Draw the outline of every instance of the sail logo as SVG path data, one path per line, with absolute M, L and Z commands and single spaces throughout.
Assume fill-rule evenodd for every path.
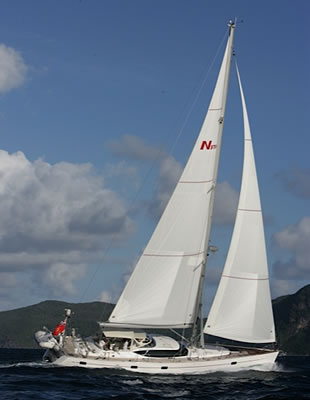
M 206 149 L 207 150 L 212 150 L 217 148 L 217 145 L 216 144 L 212 144 L 212 140 L 209 140 L 208 142 L 204 140 L 205 141 L 202 141 L 200 148 L 200 150 Z

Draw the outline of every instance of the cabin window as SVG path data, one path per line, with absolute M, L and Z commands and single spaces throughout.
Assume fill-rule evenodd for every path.
M 230 365 L 236 365 L 238 363 L 235 361 L 230 363 L 232 364 Z
M 83 361 L 80 361 L 80 365 L 87 365 L 87 362 Z

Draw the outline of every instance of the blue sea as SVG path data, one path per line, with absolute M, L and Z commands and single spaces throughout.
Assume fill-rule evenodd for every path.
M 35 350 L 0 349 L 0 400 L 21 400 L 26 399 L 37 400 L 41 399 L 56 400 L 62 399 L 71 400 L 88 400 L 111 399 L 121 400 L 166 399 L 192 400 L 197 399 L 228 399 L 257 399 L 261 400 L 286 399 L 310 399 L 310 357 L 284 356 L 280 357 L 273 371 L 243 371 L 231 373 L 215 373 L 198 376 L 164 376 L 156 375 L 150 376 L 116 371 L 90 370 L 79 368 L 61 368 L 41 363 L 42 351 Z

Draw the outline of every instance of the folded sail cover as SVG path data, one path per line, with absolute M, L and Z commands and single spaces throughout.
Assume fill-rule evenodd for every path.
M 167 206 L 150 240 L 136 266 L 112 314 L 109 319 L 109 323 L 122 327 L 129 326 L 158 327 L 184 327 L 192 324 L 196 305 L 198 288 L 201 274 L 201 267 L 205 258 L 206 236 L 211 196 L 215 185 L 216 152 L 220 151 L 219 147 L 221 130 L 220 125 L 223 119 L 225 74 L 229 73 L 231 57 L 231 36 L 228 41 L 218 79 L 208 112 L 195 145 L 183 173 Z
M 268 271 L 262 213 L 250 130 L 245 102 L 240 79 L 239 73 L 237 70 L 242 103 L 244 120 L 244 158 L 242 182 L 236 220 L 227 259 L 216 295 L 208 317 L 204 332 L 208 334 L 238 341 L 253 343 L 270 343 L 275 341 L 275 333 L 269 286 Z

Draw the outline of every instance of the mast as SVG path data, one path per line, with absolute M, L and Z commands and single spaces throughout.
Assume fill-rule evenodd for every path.
M 215 166 L 209 211 L 207 229 L 205 243 L 205 255 L 201 267 L 201 273 L 198 292 L 197 295 L 197 300 L 194 317 L 194 323 L 192 333 L 191 342 L 195 344 L 196 340 L 198 327 L 198 322 L 200 321 L 199 327 L 200 335 L 200 346 L 204 347 L 203 318 L 203 306 L 202 302 L 203 290 L 209 247 L 209 241 L 212 222 L 214 203 L 215 192 L 218 172 L 222 135 L 224 124 L 224 119 L 227 99 L 229 82 L 232 56 L 233 44 L 236 22 L 230 20 L 228 24 L 229 30 L 229 38 L 228 53 L 225 71 L 224 83 L 220 117 L 218 121 L 218 141 L 217 145 L 218 149 L 216 153 Z

